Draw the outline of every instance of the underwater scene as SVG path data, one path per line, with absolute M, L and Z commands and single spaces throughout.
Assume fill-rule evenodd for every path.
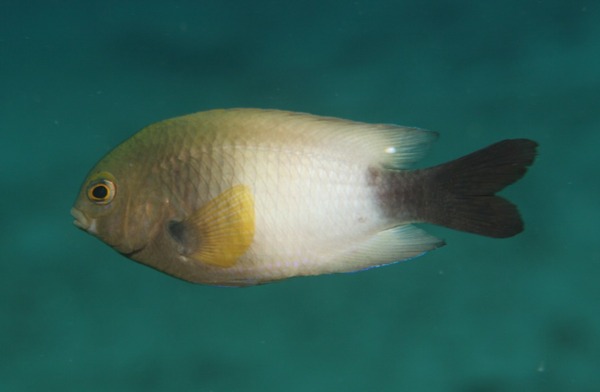
M 600 3 L 591 1 L 300 1 L 5 1 L 0 2 L 1 255 L 0 272 L 0 391 L 262 391 L 432 391 L 469 392 L 600 391 L 600 192 Z

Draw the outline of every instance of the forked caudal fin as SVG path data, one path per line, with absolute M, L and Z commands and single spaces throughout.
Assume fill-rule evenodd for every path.
M 490 237 L 501 238 L 514 236 L 523 230 L 523 223 L 516 206 L 507 200 L 494 194 L 523 177 L 535 158 L 537 143 L 527 139 L 509 139 L 494 144 L 458 159 L 436 166 L 411 172 L 399 171 L 390 172 L 390 180 L 380 193 L 382 204 L 391 213 L 403 220 L 430 223 Z
M 428 218 L 432 223 L 455 229 L 498 238 L 514 236 L 523 230 L 523 223 L 516 206 L 507 200 L 494 194 L 520 179 L 526 172 L 528 166 L 532 164 L 536 154 L 537 143 L 527 139 L 513 139 L 502 141 L 458 159 L 426 170 L 431 186 L 438 191 L 440 211 L 432 213 Z

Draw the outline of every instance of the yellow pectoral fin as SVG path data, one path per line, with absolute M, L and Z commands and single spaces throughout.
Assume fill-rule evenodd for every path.
M 197 234 L 197 241 L 198 247 L 188 256 L 199 262 L 221 267 L 231 267 L 248 249 L 252 243 L 255 232 L 255 220 L 254 199 L 249 187 L 242 185 L 235 185 L 204 205 L 185 221 L 185 226 L 194 227 Z

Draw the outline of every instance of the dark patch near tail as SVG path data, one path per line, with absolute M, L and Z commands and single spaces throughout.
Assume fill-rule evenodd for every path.
M 434 167 L 413 171 L 392 171 L 382 172 L 375 176 L 371 170 L 371 177 L 378 185 L 380 201 L 385 212 L 393 215 L 403 221 L 426 222 L 490 237 L 501 238 L 514 236 L 523 230 L 523 222 L 515 205 L 495 193 L 520 179 L 534 161 L 537 143 L 527 139 L 513 139 L 502 141 L 453 161 Z

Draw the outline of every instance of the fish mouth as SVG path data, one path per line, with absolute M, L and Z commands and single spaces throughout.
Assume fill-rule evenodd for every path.
M 83 230 L 91 233 L 96 234 L 96 219 L 90 219 L 81 211 L 74 207 L 70 211 L 75 220 L 72 222 L 75 226 Z

